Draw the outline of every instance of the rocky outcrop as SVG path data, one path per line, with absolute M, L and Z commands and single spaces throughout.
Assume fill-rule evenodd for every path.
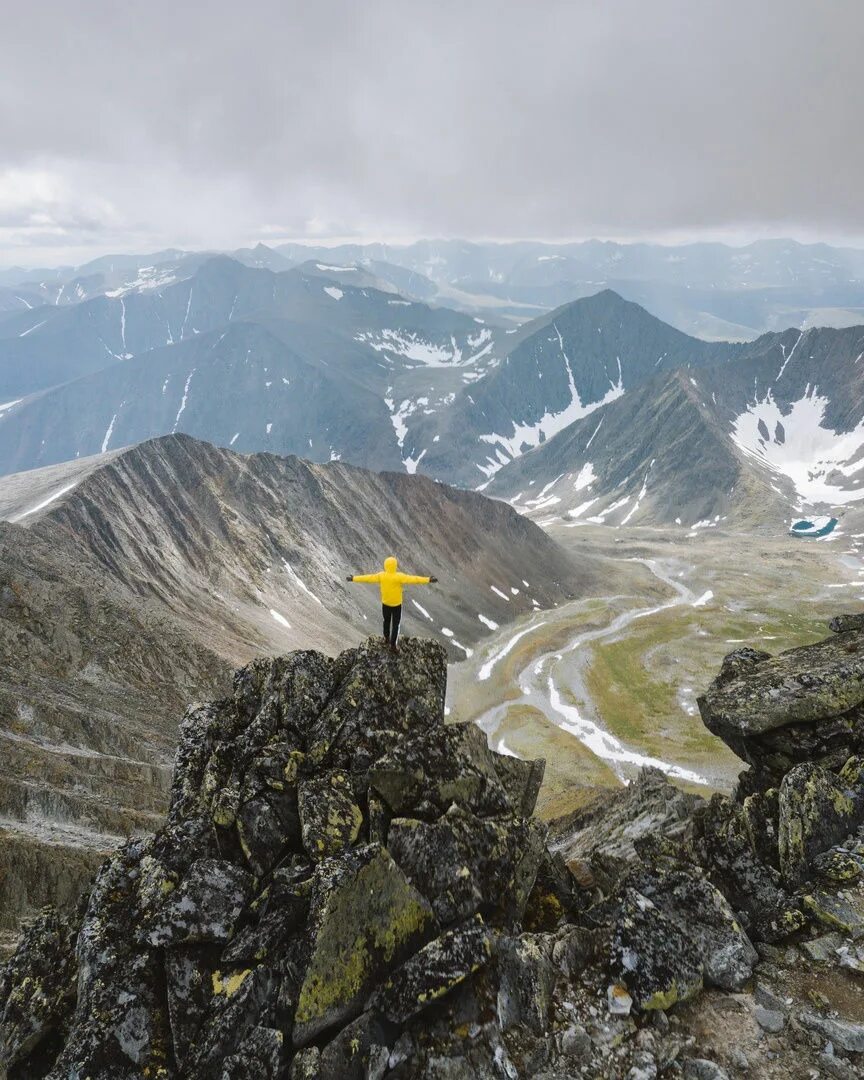
M 182 724 L 167 822 L 154 836 L 130 842 L 104 862 L 85 906 L 75 918 L 47 912 L 35 922 L 0 980 L 0 1058 L 11 1080 L 186 1080 L 411 1080 L 592 1077 L 618 1078 L 855 1075 L 864 1046 L 860 1016 L 837 1013 L 815 987 L 862 977 L 864 831 L 857 815 L 864 783 L 858 759 L 795 762 L 780 778 L 756 756 L 734 796 L 703 800 L 680 791 L 654 770 L 645 770 L 626 790 L 599 796 L 548 832 L 532 815 L 544 764 L 499 757 L 471 724 L 444 724 L 446 655 L 436 643 L 407 639 L 396 657 L 372 641 L 333 660 L 311 651 L 255 662 L 237 673 L 231 698 L 190 708 Z M 717 702 L 726 686 L 756 714 L 759 693 L 773 699 L 763 656 L 736 654 L 709 692 Z M 827 685 L 840 678 L 823 662 L 819 679 Z M 801 656 L 785 655 L 784 669 L 800 670 Z

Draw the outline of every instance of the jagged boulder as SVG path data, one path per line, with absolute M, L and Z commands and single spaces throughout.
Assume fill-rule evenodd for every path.
M 783 779 L 779 791 L 779 825 L 778 846 L 780 867 L 786 884 L 795 888 L 812 875 L 814 859 L 845 838 L 864 822 L 864 784 L 861 779 L 862 768 L 858 759 L 852 758 L 838 775 L 812 763 L 799 765 L 790 770 Z
M 665 1010 L 698 994 L 703 987 L 703 962 L 697 943 L 647 897 L 633 888 L 627 888 L 621 900 L 611 942 L 611 967 L 613 975 L 627 987 L 636 1007 L 642 1010 Z
M 773 657 L 754 650 L 738 650 L 726 657 L 721 673 L 697 701 L 704 724 L 746 762 L 778 778 L 798 762 L 823 760 L 841 763 L 864 743 L 864 631 L 856 626 L 812 645 L 793 649 Z
M 657 768 L 643 768 L 635 780 L 611 797 L 607 796 L 557 822 L 555 826 L 557 850 L 585 885 L 595 883 L 609 892 L 640 859 L 636 845 L 646 838 L 661 840 L 677 850 L 687 846 L 693 826 L 693 812 L 700 800 L 672 785 Z
M 349 777 L 344 771 L 337 770 L 304 781 L 299 785 L 298 797 L 302 842 L 308 856 L 315 861 L 338 853 L 356 842 L 363 823 L 363 814 L 355 800 Z
M 394 1076 L 434 1075 L 438 1067 L 486 1076 L 491 1063 L 508 1061 L 496 1012 L 500 986 L 510 986 L 503 999 L 516 1001 L 534 978 L 534 957 L 518 951 L 503 965 L 492 964 L 503 931 L 519 943 L 524 913 L 544 871 L 533 907 L 555 927 L 576 906 L 567 868 L 545 849 L 546 828 L 531 818 L 544 764 L 498 758 L 474 724 L 443 725 L 447 654 L 436 643 L 406 639 L 397 657 L 374 641 L 332 660 L 309 651 L 255 662 L 237 673 L 231 698 L 190 708 L 182 723 L 168 819 L 157 835 L 125 844 L 103 866 L 78 924 L 65 925 L 52 915 L 30 933 L 3 981 L 3 1064 L 21 1063 L 22 1076 L 103 1080 L 242 1080 L 283 1076 L 334 1078 L 383 1076 L 401 1038 Z M 542 1044 L 551 1022 L 551 962 L 544 952 L 545 1003 L 539 1011 L 528 1003 L 507 1025 Z M 455 1016 L 479 1032 L 467 1053 L 452 1031 Z
M 385 848 L 370 843 L 323 863 L 316 874 L 308 931 L 312 942 L 311 955 L 300 990 L 294 1020 L 294 1044 L 301 1047 L 326 1030 L 358 1013 L 375 988 L 397 967 L 437 934 L 438 926 L 429 901 L 410 883 Z
M 51 910 L 45 910 L 26 931 L 18 951 L 0 975 L 0 1002 L 2 1006 L 0 1017 L 0 1062 L 11 1068 L 28 1058 L 37 1069 L 40 1063 L 50 1064 L 56 1056 L 68 1030 L 76 995 L 75 933 L 68 923 Z
M 751 976 L 759 955 L 739 924 L 731 907 L 721 892 L 699 873 L 689 868 L 678 867 L 673 869 L 642 868 L 627 878 L 628 886 L 647 899 L 680 930 L 689 943 L 690 951 L 700 958 L 705 983 L 729 991 L 741 991 Z

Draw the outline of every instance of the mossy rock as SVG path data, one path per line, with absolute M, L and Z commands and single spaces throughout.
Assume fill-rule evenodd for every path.
M 309 963 L 300 990 L 295 1017 L 294 1044 L 303 1047 L 330 1028 L 357 1016 L 372 989 L 437 933 L 438 925 L 428 901 L 414 888 L 386 850 L 374 843 L 324 861 L 317 872 L 309 924 L 312 938 Z

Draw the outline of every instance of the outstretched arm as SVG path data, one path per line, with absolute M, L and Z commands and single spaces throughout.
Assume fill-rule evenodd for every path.
M 417 576 L 404 574 L 399 576 L 402 585 L 413 585 L 437 583 L 437 578 L 433 576 Z
M 380 583 L 381 575 L 379 572 L 374 574 L 360 575 L 349 575 L 346 579 L 347 581 L 357 583 Z

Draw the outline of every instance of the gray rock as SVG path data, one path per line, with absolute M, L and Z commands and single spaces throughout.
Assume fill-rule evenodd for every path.
M 561 1050 L 566 1056 L 578 1061 L 584 1061 L 590 1058 L 593 1047 L 592 1039 L 583 1025 L 574 1024 L 567 1028 L 561 1036 Z
M 419 948 L 436 935 L 437 924 L 428 901 L 412 886 L 386 850 L 373 843 L 325 860 L 317 869 L 309 925 L 311 944 L 310 958 L 300 990 L 293 1035 L 295 1046 L 303 1046 L 331 1027 L 357 1016 L 372 990 Z
M 794 889 L 810 876 L 813 860 L 854 831 L 864 820 L 864 791 L 856 766 L 840 777 L 813 763 L 805 763 L 792 768 L 781 781 L 779 796 L 779 849 L 780 867 L 787 885 Z
M 465 924 L 448 931 L 419 950 L 395 972 L 371 998 L 369 1006 L 393 1023 L 403 1024 L 412 1017 L 448 994 L 487 963 L 491 955 L 491 937 L 480 916 L 476 915 Z
M 299 1051 L 293 1058 L 289 1072 L 289 1080 L 319 1080 L 320 1051 L 318 1047 L 312 1046 Z
M 489 921 L 499 925 L 520 918 L 534 884 L 544 849 L 545 828 L 532 819 L 528 821 L 502 817 L 493 820 L 480 817 L 454 805 L 444 816 L 431 823 L 410 819 L 397 818 L 391 823 L 387 846 L 394 859 L 432 904 L 437 917 L 444 926 L 463 921 L 479 911 Z M 490 882 L 496 882 L 496 888 L 487 887 Z
M 526 760 L 508 755 L 493 753 L 493 765 L 500 781 L 504 788 L 514 814 L 521 817 L 529 817 L 533 814 L 545 771 L 545 759 Z
M 607 891 L 611 891 L 620 880 L 639 860 L 635 844 L 646 837 L 660 837 L 672 844 L 680 844 L 692 829 L 692 811 L 699 801 L 668 782 L 664 774 L 656 769 L 644 768 L 635 780 L 612 798 L 604 798 L 599 808 L 591 804 L 585 811 L 578 811 L 556 823 L 555 836 L 556 846 L 571 867 L 578 867 Z
M 837 1080 L 860 1080 L 861 1072 L 849 1062 L 832 1054 L 826 1053 L 820 1053 L 817 1059 L 818 1066 L 822 1073 Z
M 337 770 L 301 782 L 298 794 L 298 802 L 303 845 L 309 857 L 316 861 L 339 852 L 355 843 L 363 822 L 363 815 L 355 800 L 350 779 L 346 772 Z
M 667 1009 L 678 1002 L 687 1000 L 702 991 L 704 958 L 696 942 L 681 929 L 676 921 L 669 919 L 649 898 L 629 887 L 623 897 L 613 931 L 611 950 L 613 972 L 629 991 L 635 1004 L 640 1010 Z
M 812 645 L 793 649 L 769 659 L 762 659 L 732 679 L 724 680 L 721 675 L 698 700 L 701 716 L 708 729 L 723 739 L 735 752 L 749 761 L 748 750 L 753 738 L 779 728 L 816 724 L 834 719 L 864 702 L 864 650 L 849 651 L 847 635 L 836 635 Z
M 68 1029 L 76 999 L 75 934 L 69 922 L 50 909 L 43 912 L 26 931 L 14 955 L 0 973 L 0 1074 L 41 1049 L 41 1045 L 50 1040 L 63 1037 Z
M 172 947 L 177 945 L 227 941 L 232 935 L 237 921 L 251 895 L 253 878 L 244 870 L 225 860 L 199 859 L 194 862 L 180 884 L 167 897 L 163 905 L 147 929 L 146 940 L 152 946 Z
M 504 1032 L 516 1026 L 522 1026 L 539 1035 L 545 1034 L 550 1028 L 553 990 L 556 976 L 555 968 L 544 951 L 542 939 L 539 935 L 524 934 L 517 938 L 501 939 L 498 948 L 498 967 L 500 980 L 497 1003 L 498 1020 Z
M 472 722 L 449 725 L 401 742 L 374 763 L 368 774 L 369 782 L 384 799 L 394 815 L 423 818 L 439 816 L 453 805 L 483 816 L 514 811 L 496 768 L 496 757 L 487 745 L 486 734 Z M 524 798 L 524 790 L 519 789 L 519 810 Z
M 257 1027 L 252 1029 L 241 1043 L 236 1053 L 225 1058 L 222 1068 L 220 1080 L 278 1080 L 282 1072 L 284 1052 L 284 1037 L 281 1031 L 264 1027 Z
M 750 977 L 758 956 L 747 936 L 741 928 L 729 904 L 720 892 L 706 879 L 691 870 L 682 868 L 668 871 L 645 870 L 631 875 L 627 883 L 641 895 L 648 898 L 667 919 L 674 923 L 690 942 L 690 953 L 701 956 L 705 983 L 730 991 L 741 990 Z
M 864 1025 L 820 1015 L 806 1010 L 799 1015 L 800 1022 L 804 1027 L 817 1033 L 837 1047 L 848 1052 L 860 1053 L 864 1051 Z
M 754 1011 L 754 1017 L 756 1021 L 763 1030 L 772 1034 L 776 1034 L 780 1032 L 785 1028 L 786 1022 L 786 1018 L 783 1011 L 773 1010 L 760 1005 Z
M 389 1058 L 386 1034 L 378 1019 L 368 1011 L 342 1029 L 321 1051 L 316 1080 L 372 1080 L 376 1072 L 380 1076 L 382 1058 L 385 1068 Z
M 801 943 L 799 947 L 809 959 L 817 963 L 835 962 L 837 956 L 837 950 L 842 946 L 844 939 L 839 933 L 828 933 Z
M 686 1080 L 729 1080 L 728 1072 L 716 1063 L 707 1059 L 688 1058 L 683 1061 L 683 1074 Z
M 849 631 L 860 630 L 864 630 L 864 613 L 845 613 L 832 617 L 828 623 L 829 629 L 835 633 L 845 633 Z

